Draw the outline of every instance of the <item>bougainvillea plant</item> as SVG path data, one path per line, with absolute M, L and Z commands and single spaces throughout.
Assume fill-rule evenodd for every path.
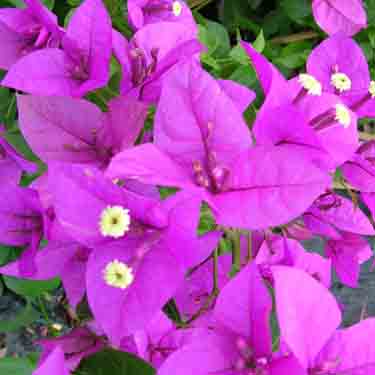
M 3 71 L 0 90 L 6 106 L 0 131 L 0 252 L 0 271 L 6 288 L 35 297 L 58 287 L 71 320 L 64 328 L 47 320 L 43 336 L 35 342 L 40 349 L 32 366 L 30 360 L 0 359 L 0 374 L 67 375 L 285 375 L 370 375 L 375 373 L 375 320 L 364 311 L 356 321 L 343 325 L 346 308 L 331 291 L 333 281 L 351 289 L 358 288 L 362 264 L 372 259 L 371 239 L 375 234 L 375 137 L 368 120 L 375 116 L 375 81 L 371 79 L 375 43 L 374 2 L 357 0 L 282 1 L 275 7 L 263 1 L 103 0 L 68 1 L 6 0 L 16 6 L 0 7 L 0 67 Z M 21 325 L 45 309 L 29 296 Z M 224 25 L 207 20 L 211 9 Z

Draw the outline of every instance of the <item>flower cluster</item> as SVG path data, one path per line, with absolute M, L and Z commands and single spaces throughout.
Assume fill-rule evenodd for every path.
M 0 10 L 1 68 L 8 70 L 1 84 L 18 91 L 17 102 L 20 129 L 29 146 L 48 168 L 28 187 L 18 186 L 22 172 L 35 173 L 35 167 L 0 137 L 1 209 L 0 243 L 25 248 L 19 259 L 0 268 L 2 274 L 37 280 L 60 277 L 71 307 L 75 308 L 86 300 L 93 318 L 60 338 L 41 340 L 43 351 L 35 375 L 68 375 L 79 367 L 81 360 L 107 347 L 134 354 L 153 365 L 159 375 L 246 375 L 285 375 L 372 374 L 375 367 L 375 347 L 370 342 L 375 330 L 375 319 L 368 318 L 348 328 L 341 328 L 342 309 L 330 291 L 332 269 L 342 283 L 354 289 L 358 284 L 360 265 L 373 255 L 365 236 L 375 235 L 370 215 L 375 215 L 375 142 L 359 140 L 358 119 L 375 116 L 375 89 L 364 54 L 351 36 L 367 24 L 361 1 L 314 0 L 312 5 L 318 24 L 331 35 L 309 55 L 305 72 L 288 80 L 248 42 L 241 43 L 259 77 L 265 99 L 251 128 L 244 118 L 245 109 L 255 100 L 255 92 L 233 81 L 216 79 L 201 67 L 199 55 L 205 49 L 198 39 L 198 28 L 190 10 L 182 0 L 128 0 L 128 16 L 135 33 L 129 41 L 114 28 L 102 0 L 85 0 L 74 12 L 66 29 L 59 26 L 56 17 L 37 0 L 25 0 L 27 8 Z M 108 101 L 106 113 L 83 96 L 108 84 L 112 56 L 121 66 L 120 94 Z M 325 242 L 324 255 L 304 250 L 303 241 L 318 236 Z M 212 221 L 211 228 L 201 231 L 202 216 Z

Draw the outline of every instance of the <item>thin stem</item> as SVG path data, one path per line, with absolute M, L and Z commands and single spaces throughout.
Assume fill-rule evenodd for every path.
M 50 321 L 45 305 L 43 300 L 42 297 L 39 297 L 37 298 L 39 307 L 43 315 L 44 319 L 48 322 Z
M 240 271 L 241 267 L 241 249 L 240 234 L 238 231 L 234 230 L 232 232 L 231 230 L 232 248 L 232 257 L 233 275 L 237 274 Z
M 215 293 L 219 291 L 218 282 L 218 262 L 219 250 L 217 247 L 214 251 L 213 256 L 213 293 Z
M 107 101 L 105 97 L 98 91 L 92 93 L 105 107 L 106 109 L 107 107 Z
M 13 95 L 10 102 L 6 115 L 6 119 L 9 120 L 11 115 L 11 113 L 15 104 L 16 100 L 16 96 L 14 95 Z
M 312 31 L 305 31 L 307 32 L 302 32 L 286 36 L 284 36 L 276 37 L 270 40 L 271 43 L 276 44 L 287 44 L 295 42 L 300 41 L 311 39 L 313 39 L 319 37 L 319 33 Z
M 118 95 L 118 93 L 117 93 L 111 89 L 111 88 L 107 86 L 108 87 L 104 87 L 103 90 L 104 90 L 110 95 L 113 97 L 117 97 Z
M 251 261 L 253 256 L 252 241 L 252 232 L 249 231 L 248 235 L 247 236 L 247 262 L 249 262 Z
M 205 259 L 200 263 L 189 270 L 187 274 L 188 277 L 192 275 L 195 272 L 201 267 L 204 265 L 213 258 L 216 251 L 217 250 L 211 254 Z
M 190 1 L 189 2 L 190 8 L 197 10 L 199 10 L 213 1 L 214 0 L 192 0 Z
M 364 132 L 359 132 L 359 136 L 361 140 L 368 141 L 375 140 L 375 134 L 371 134 Z
M 211 294 L 207 297 L 207 299 L 201 308 L 188 320 L 181 325 L 184 327 L 186 327 L 197 319 L 203 314 L 209 310 L 219 293 L 218 280 L 218 262 L 219 250 L 220 249 L 216 248 L 213 253 L 208 259 L 211 259 L 213 256 L 213 286 Z

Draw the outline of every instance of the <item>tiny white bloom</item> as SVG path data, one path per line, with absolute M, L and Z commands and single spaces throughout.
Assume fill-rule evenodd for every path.
M 99 225 L 101 234 L 105 237 L 109 237 L 118 238 L 122 237 L 129 229 L 130 224 L 131 220 L 130 219 L 129 210 L 125 209 L 121 206 L 109 206 L 105 208 L 101 214 L 100 219 Z
M 322 93 L 322 86 L 320 82 L 314 77 L 311 75 L 302 73 L 304 74 L 299 74 L 298 81 L 302 86 L 305 90 L 307 90 L 308 94 L 316 96 L 320 96 Z
M 350 112 L 346 106 L 342 104 L 336 104 L 335 108 L 336 110 L 335 120 L 339 122 L 345 128 L 349 127 L 351 123 L 351 117 Z
M 178 1 L 174 1 L 172 5 L 172 10 L 174 15 L 177 17 L 181 15 L 183 9 L 182 4 Z
M 369 88 L 369 92 L 372 98 L 375 98 L 375 81 L 371 81 L 370 84 Z
M 107 285 L 117 288 L 121 289 L 125 289 L 132 284 L 134 280 L 134 276 L 132 268 L 127 265 L 126 264 L 115 259 L 115 260 L 107 264 L 103 272 L 104 279 Z
M 337 72 L 337 73 L 332 74 L 331 79 L 331 84 L 341 93 L 347 91 L 351 89 L 352 85 L 351 79 L 344 73 Z

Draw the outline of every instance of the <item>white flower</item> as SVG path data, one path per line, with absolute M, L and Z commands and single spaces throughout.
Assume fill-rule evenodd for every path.
M 352 85 L 351 79 L 344 73 L 341 73 L 340 72 L 332 74 L 331 79 L 331 84 L 341 93 L 350 90 Z
M 121 262 L 116 259 L 115 260 L 107 264 L 103 272 L 104 279 L 107 285 L 111 286 L 116 288 L 125 289 L 131 285 L 134 281 L 134 277 L 132 268 Z
M 172 5 L 172 10 L 173 14 L 177 17 L 181 15 L 183 9 L 182 4 L 178 1 L 174 1 Z
M 335 120 L 339 122 L 345 128 L 349 127 L 351 123 L 351 117 L 350 112 L 346 106 L 342 104 L 336 104 L 335 108 L 336 110 Z
M 101 215 L 99 225 L 101 234 L 105 237 L 109 237 L 118 238 L 122 237 L 129 229 L 130 223 L 130 219 L 129 210 L 124 208 L 120 206 L 109 206 L 104 209 Z
M 320 82 L 314 77 L 312 75 L 306 74 L 300 74 L 298 78 L 298 82 L 302 85 L 305 90 L 307 90 L 308 94 L 316 96 L 320 96 L 322 93 L 322 86 Z
M 375 98 L 375 81 L 371 81 L 370 84 L 369 88 L 369 92 L 372 98 Z

